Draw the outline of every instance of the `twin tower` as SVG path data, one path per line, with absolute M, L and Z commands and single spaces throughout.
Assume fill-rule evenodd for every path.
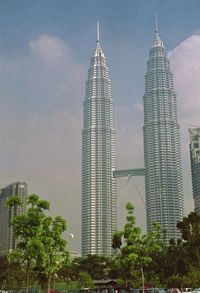
M 117 229 L 117 201 L 116 178 L 112 175 L 116 172 L 115 143 L 116 132 L 114 126 L 113 100 L 111 92 L 111 82 L 109 78 L 107 62 L 99 41 L 99 26 L 97 23 L 97 40 L 96 49 L 91 60 L 86 87 L 84 106 L 82 140 L 82 256 L 92 254 L 109 256 L 112 252 L 112 235 Z M 145 168 L 139 170 L 145 177 L 147 228 L 150 232 L 153 222 L 160 223 L 164 232 L 164 240 L 167 244 L 171 238 L 176 238 L 180 235 L 175 225 L 183 218 L 183 190 L 180 152 L 180 128 L 178 123 L 176 95 L 174 90 L 173 79 L 165 49 L 156 26 L 154 39 L 151 47 L 147 64 L 147 72 L 145 76 L 145 91 L 143 99 L 144 105 L 144 154 Z

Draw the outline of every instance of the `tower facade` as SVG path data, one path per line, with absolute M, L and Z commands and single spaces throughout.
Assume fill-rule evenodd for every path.
M 160 38 L 157 26 L 156 24 L 155 36 L 149 54 L 149 58 L 147 64 L 147 72 L 145 76 L 145 93 L 143 98 L 144 104 L 144 129 L 143 127 L 144 138 L 145 181 L 147 214 L 147 230 L 150 231 L 154 222 L 161 224 L 164 232 L 164 240 L 167 244 L 172 237 L 176 239 L 179 235 L 176 225 L 178 221 L 182 220 L 183 214 L 183 191 L 181 161 L 180 140 L 180 128 L 178 123 L 176 95 L 174 90 L 172 73 L 171 73 L 169 61 L 167 57 L 165 48 Z
M 10 249 L 15 249 L 17 243 L 14 235 L 12 226 L 10 226 L 10 223 L 15 215 L 18 215 L 26 212 L 27 189 L 27 184 L 23 182 L 16 182 L 11 184 L 0 190 L 0 232 L 1 230 L 0 237 L 0 256 L 6 256 L 8 253 Z M 9 208 L 5 207 L 5 203 L 6 199 L 10 196 L 17 196 L 21 199 L 22 205 Z
M 113 178 L 113 171 L 115 168 L 115 133 L 114 124 L 113 101 L 111 93 L 111 80 L 109 79 L 108 68 L 105 57 L 100 45 L 99 38 L 99 27 L 97 24 L 97 42 L 95 52 L 91 60 L 90 67 L 88 71 L 88 79 L 86 82 L 86 87 L 83 115 L 82 148 L 82 257 L 89 254 L 104 255 L 110 255 L 112 252 L 112 236 L 117 228 L 117 210 L 116 187 L 116 179 Z
M 194 206 L 195 212 L 199 213 L 200 215 L 200 128 L 191 128 L 189 129 L 190 141 L 190 154 L 191 166 L 192 180 L 193 194 L 194 202 Z

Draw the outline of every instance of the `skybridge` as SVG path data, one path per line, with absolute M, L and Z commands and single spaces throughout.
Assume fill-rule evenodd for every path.
M 113 176 L 114 178 L 125 177 L 140 176 L 145 176 L 145 168 L 136 168 L 138 169 L 134 169 L 118 170 L 114 170 L 113 172 Z

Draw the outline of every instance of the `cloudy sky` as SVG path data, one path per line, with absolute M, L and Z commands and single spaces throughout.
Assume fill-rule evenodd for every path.
M 4 187 L 13 181 L 24 181 L 28 183 L 30 193 L 36 193 L 51 202 L 51 211 L 53 215 L 60 214 L 67 220 L 68 226 L 67 236 L 70 249 L 80 250 L 81 206 L 81 150 L 82 106 L 84 98 L 88 67 L 96 45 L 96 21 L 100 21 L 100 41 L 108 62 L 110 77 L 112 81 L 112 92 L 115 103 L 115 126 L 117 133 L 117 165 L 118 169 L 143 167 L 143 110 L 144 78 L 149 51 L 154 35 L 155 16 L 157 12 L 160 35 L 168 51 L 176 89 L 181 133 L 185 205 L 185 215 L 192 210 L 193 206 L 188 145 L 188 127 L 200 125 L 200 20 L 199 16 L 200 0 L 40 0 L 0 0 L 0 163 L 1 169 L 0 186 Z M 131 178 L 128 183 L 126 178 L 118 180 L 118 224 L 120 229 L 124 222 L 124 205 L 128 200 L 134 204 L 138 224 L 145 230 L 144 185 L 144 178 Z M 74 233 L 74 239 L 69 239 L 69 233 Z

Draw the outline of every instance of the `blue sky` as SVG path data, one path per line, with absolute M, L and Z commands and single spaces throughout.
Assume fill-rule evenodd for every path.
M 91 38 L 94 23 L 98 19 L 105 30 L 104 33 L 105 38 L 109 37 L 110 41 L 107 46 L 111 45 L 111 42 L 116 43 L 125 37 L 129 38 L 134 36 L 137 40 L 143 36 L 139 43 L 143 43 L 146 48 L 147 41 L 151 41 L 151 30 L 155 13 L 158 13 L 159 24 L 165 37 L 168 41 L 168 45 L 169 49 L 174 46 L 198 27 L 198 13 L 200 6 L 199 0 L 171 0 L 167 1 L 157 0 L 127 0 L 123 1 L 119 0 L 112 1 L 106 0 L 96 1 L 98 0 L 77 0 L 73 1 L 67 0 L 23 0 L 17 1 L 9 0 L 5 1 L 1 1 L 0 21 L 1 33 L 1 47 L 8 53 L 16 54 L 16 49 L 22 50 L 26 50 L 26 44 L 30 39 L 35 37 L 39 34 L 46 33 L 58 36 L 72 45 L 77 53 L 79 45 L 84 41 L 88 42 Z M 129 41 L 133 42 L 133 39 Z
M 160 35 L 168 51 L 176 88 L 181 130 L 185 204 L 186 215 L 193 207 L 188 146 L 189 142 L 187 128 L 191 125 L 200 125 L 199 117 L 200 105 L 200 22 L 199 18 L 200 0 L 99 0 L 0 0 L 0 135 L 1 139 L 0 148 L 1 182 L 2 187 L 14 181 L 26 181 L 29 186 L 29 193 L 37 193 L 51 202 L 53 214 L 60 214 L 68 220 L 68 233 L 74 233 L 75 237 L 69 240 L 70 249 L 80 250 L 81 172 L 81 149 L 82 107 L 85 91 L 84 87 L 90 61 L 96 45 L 96 21 L 100 21 L 100 42 L 107 59 L 112 86 L 112 92 L 115 103 L 115 126 L 117 133 L 117 168 L 143 167 L 143 139 L 142 135 L 143 117 L 142 101 L 144 92 L 144 78 L 149 51 L 154 36 L 155 16 L 157 12 Z M 118 218 L 119 228 L 124 224 L 124 206 L 127 200 L 132 201 L 136 208 L 137 223 L 145 230 L 145 211 L 141 195 L 144 197 L 144 178 L 130 179 L 129 185 L 126 179 L 119 179 L 118 184 Z

